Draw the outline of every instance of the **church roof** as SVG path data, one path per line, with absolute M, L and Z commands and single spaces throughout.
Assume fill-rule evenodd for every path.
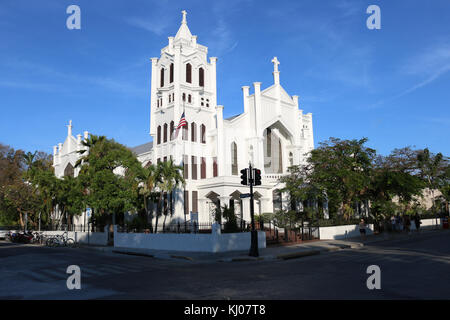
M 144 144 L 129 148 L 131 151 L 137 155 L 138 155 L 151 151 L 153 146 L 153 141 L 149 142 Z
M 228 118 L 223 119 L 229 121 L 230 121 L 240 116 L 242 113 L 238 114 Z
M 175 37 L 175 40 L 181 39 L 185 39 L 191 41 L 192 35 L 187 25 L 186 16 L 187 12 L 183 10 L 182 12 L 183 14 L 181 25 Z

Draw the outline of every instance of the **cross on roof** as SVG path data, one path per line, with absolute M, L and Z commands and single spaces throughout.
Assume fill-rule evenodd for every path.
M 271 61 L 274 65 L 274 72 L 278 72 L 278 66 L 280 63 L 277 58 L 278 57 L 274 57 Z

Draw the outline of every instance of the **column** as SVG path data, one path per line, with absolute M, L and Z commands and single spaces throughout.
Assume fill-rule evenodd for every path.
M 225 140 L 223 124 L 223 106 L 219 105 L 216 109 L 217 119 L 217 127 L 218 125 L 217 132 L 218 132 L 217 137 L 217 151 L 218 171 L 218 176 L 222 176 L 225 175 L 225 155 L 224 148 Z

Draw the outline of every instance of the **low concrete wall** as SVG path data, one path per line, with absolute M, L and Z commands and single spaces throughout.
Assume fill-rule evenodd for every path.
M 443 222 L 441 218 L 439 218 L 438 217 L 437 222 L 435 218 L 434 218 L 432 219 L 425 219 L 421 220 L 421 223 L 420 228 L 432 228 L 437 226 L 441 226 L 442 228 Z M 415 230 L 416 228 L 415 223 L 413 220 L 411 223 L 411 230 Z
M 115 233 L 114 240 L 114 246 L 118 248 L 134 248 L 143 249 L 166 250 L 182 251 L 203 252 L 218 252 L 248 250 L 250 247 L 251 237 L 250 232 L 245 232 L 241 233 L 211 234 L 176 234 L 168 233 L 156 234 L 134 233 Z M 266 248 L 265 232 L 258 232 L 258 248 Z
M 78 232 L 68 231 L 68 237 L 74 239 L 75 242 L 84 244 L 97 245 L 107 245 L 108 243 L 108 233 L 106 232 Z M 49 236 L 60 235 L 64 234 L 65 231 L 43 231 L 42 233 L 45 235 Z
M 360 237 L 359 226 L 357 225 L 341 225 L 343 226 L 320 227 L 320 239 L 324 240 L 337 239 L 343 239 L 356 237 Z M 421 220 L 420 228 L 433 228 L 437 226 L 442 226 L 442 219 L 437 218 L 439 220 L 433 219 L 425 219 Z M 373 234 L 373 224 L 369 224 L 366 230 L 366 235 Z M 416 230 L 415 222 L 411 220 L 411 230 Z
M 342 239 L 350 238 L 355 237 L 360 237 L 359 225 L 340 225 L 342 226 L 321 227 L 319 228 L 320 238 L 321 240 Z M 373 234 L 373 224 L 369 224 L 366 228 L 366 235 L 370 235 Z

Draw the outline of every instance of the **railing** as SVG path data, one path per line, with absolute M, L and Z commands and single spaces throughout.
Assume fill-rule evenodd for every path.
M 51 226 L 53 225 L 41 226 L 41 231 L 66 231 L 85 232 L 104 232 L 104 227 L 98 226 L 93 226 L 92 224 L 86 225 L 69 225 L 61 224 L 63 225 Z M 38 230 L 33 230 L 36 231 Z
M 320 231 L 319 227 L 305 222 L 303 225 L 297 225 L 292 227 L 286 228 L 281 228 L 276 226 L 271 222 L 266 223 L 257 223 L 257 230 L 262 230 L 266 232 L 266 240 L 268 245 L 273 244 L 279 244 L 293 242 L 298 242 L 305 241 L 316 240 L 320 239 Z
M 179 221 L 175 222 L 172 222 L 168 224 L 158 224 L 157 228 L 148 226 L 139 227 L 133 226 L 128 225 L 118 226 L 118 232 L 133 233 L 212 233 L 213 226 L 214 222 L 202 222 L 202 223 L 187 221 Z M 220 224 L 221 231 L 222 233 L 235 232 L 246 232 L 250 231 L 250 223 L 246 221 L 242 220 L 237 220 L 236 225 L 232 225 L 225 223 Z

